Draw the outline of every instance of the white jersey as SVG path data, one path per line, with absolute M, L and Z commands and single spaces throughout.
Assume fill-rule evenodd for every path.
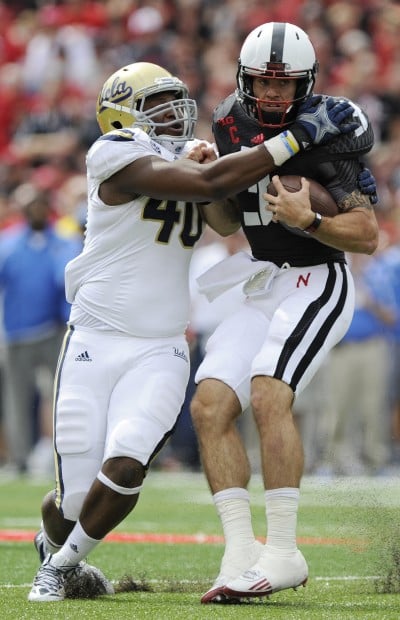
M 99 197 L 99 187 L 102 182 L 138 158 L 153 155 L 171 161 L 178 158 L 139 129 L 124 129 L 111 132 L 99 138 L 90 149 L 87 156 L 88 210 L 86 237 L 82 253 L 66 266 L 66 296 L 72 307 L 70 322 L 96 328 L 117 330 L 132 336 L 153 337 L 166 337 L 181 333 L 186 329 L 190 313 L 188 272 L 193 249 L 202 232 L 201 217 L 195 203 L 162 200 L 141 196 L 127 203 L 109 207 Z

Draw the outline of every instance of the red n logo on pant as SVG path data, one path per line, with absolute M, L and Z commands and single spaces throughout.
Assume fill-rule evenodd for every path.
M 300 275 L 298 279 L 296 287 L 299 288 L 301 283 L 305 286 L 308 286 L 309 278 L 311 274 L 310 275 L 310 271 L 307 275 L 307 276 Z

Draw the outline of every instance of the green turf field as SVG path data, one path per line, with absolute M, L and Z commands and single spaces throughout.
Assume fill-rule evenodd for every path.
M 138 590 L 92 600 L 69 600 L 59 603 L 28 603 L 26 598 L 38 566 L 38 559 L 31 542 L 25 540 L 38 528 L 41 497 L 52 485 L 28 481 L 0 481 L 0 620 L 35 620 L 50 619 L 77 620 L 81 615 L 94 620 L 146 619 L 157 620 L 248 618 L 265 618 L 291 620 L 340 620 L 345 619 L 400 620 L 400 479 L 386 478 L 328 480 L 304 478 L 298 524 L 299 545 L 309 562 L 310 576 L 307 587 L 275 594 L 267 600 L 232 606 L 200 605 L 199 600 L 217 573 L 223 546 L 218 542 L 221 532 L 204 478 L 201 474 L 150 472 L 136 510 L 117 530 L 116 535 L 128 534 L 126 542 L 104 541 L 89 558 L 117 584 L 125 577 L 133 579 Z M 253 501 L 255 531 L 260 538 L 266 534 L 261 479 L 255 476 L 250 490 Z M 6 537 L 23 539 L 4 541 Z

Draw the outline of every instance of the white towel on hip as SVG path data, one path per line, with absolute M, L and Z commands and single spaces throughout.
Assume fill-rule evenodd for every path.
M 196 280 L 198 284 L 200 293 L 205 294 L 207 298 L 210 302 L 227 290 L 240 283 L 245 282 L 243 289 L 244 293 L 250 296 L 265 295 L 271 287 L 273 279 L 280 270 L 278 266 L 271 262 L 257 260 L 245 252 L 242 251 L 221 261 L 209 269 Z

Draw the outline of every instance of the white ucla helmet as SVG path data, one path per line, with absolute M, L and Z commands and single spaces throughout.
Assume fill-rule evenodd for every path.
M 180 143 L 182 147 L 185 142 L 193 138 L 197 117 L 197 106 L 195 101 L 189 98 L 187 86 L 180 80 L 158 65 L 145 62 L 138 62 L 123 67 L 110 76 L 104 84 L 98 97 L 96 109 L 97 120 L 103 134 L 113 130 L 134 127 L 139 127 L 156 141 L 164 144 L 169 148 L 171 144 Z M 172 101 L 143 110 L 148 97 L 164 92 L 173 92 L 176 98 Z M 170 135 L 164 131 L 177 126 L 181 129 L 181 133 Z M 173 113 L 168 120 L 161 121 L 162 115 L 170 111 Z
M 289 23 L 272 22 L 260 25 L 249 34 L 242 45 L 238 62 L 237 83 L 237 96 L 248 115 L 256 119 L 262 126 L 271 127 L 281 127 L 292 121 L 295 115 L 289 113 L 295 111 L 300 103 L 312 93 L 318 66 L 313 46 L 307 34 L 301 28 Z M 252 85 L 254 77 L 270 79 L 297 79 L 297 85 L 294 99 L 284 102 L 284 108 L 276 113 L 267 113 L 261 109 L 261 105 L 270 103 L 254 97 Z

